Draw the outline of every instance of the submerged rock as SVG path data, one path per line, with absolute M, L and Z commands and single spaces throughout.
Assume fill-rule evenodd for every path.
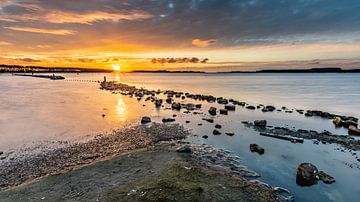
M 236 135 L 232 132 L 226 132 L 225 134 L 229 136 L 233 136 Z
M 255 110 L 257 108 L 255 106 L 250 105 L 245 107 L 247 108 L 245 109 Z
M 177 121 L 173 118 L 163 118 L 162 121 L 164 123 Z
M 216 114 L 216 108 L 214 107 L 210 107 L 210 109 L 208 111 L 210 115 L 215 116 Z
M 335 182 L 335 179 L 333 177 L 326 173 L 322 171 L 321 170 L 318 174 L 320 179 L 321 180 L 325 183 L 327 184 L 331 184 Z
M 265 151 L 264 148 L 263 148 L 256 144 L 250 144 L 250 151 L 252 152 L 256 152 L 261 155 L 264 154 Z
M 266 127 L 267 123 L 267 121 L 265 120 L 255 120 L 254 123 L 255 126 L 260 127 Z
M 151 122 L 151 118 L 146 116 L 144 116 L 143 118 L 142 116 L 141 123 L 141 124 L 145 124 Z

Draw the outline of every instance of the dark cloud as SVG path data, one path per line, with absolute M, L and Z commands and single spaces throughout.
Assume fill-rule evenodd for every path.
M 162 64 L 169 63 L 208 63 L 206 62 L 210 59 L 206 58 L 201 60 L 199 58 L 195 57 L 185 57 L 183 58 L 153 58 L 151 59 L 151 63 L 155 64 L 158 63 Z
M 24 62 L 32 63 L 33 62 L 41 62 L 41 60 L 34 59 L 30 58 L 17 58 L 16 60 Z

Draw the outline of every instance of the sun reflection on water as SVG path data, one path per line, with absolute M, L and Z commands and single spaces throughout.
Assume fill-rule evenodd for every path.
M 125 104 L 122 97 L 120 96 L 117 101 L 117 106 L 116 110 L 119 117 L 119 120 L 123 122 L 123 121 L 127 120 L 126 119 L 127 112 Z

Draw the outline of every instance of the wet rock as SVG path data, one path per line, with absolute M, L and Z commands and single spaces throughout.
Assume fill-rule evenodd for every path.
M 151 118 L 146 116 L 144 116 L 143 118 L 142 116 L 141 123 L 141 124 L 145 124 L 151 122 Z
M 162 102 L 161 98 L 160 100 L 156 100 L 155 103 L 156 108 L 157 107 L 161 107 L 162 103 Z
M 207 139 L 208 137 L 208 135 L 203 135 L 202 138 Z
M 245 107 L 247 108 L 245 109 L 255 110 L 256 109 L 255 106 L 249 105 Z
M 191 153 L 191 151 L 192 151 L 190 146 L 188 145 L 183 145 L 179 147 L 176 149 L 177 152 L 182 153 Z
M 181 108 L 181 107 L 180 103 L 172 103 L 172 109 L 176 110 L 180 110 Z
M 310 163 L 302 163 L 298 166 L 297 171 L 296 183 L 301 186 L 310 186 L 316 184 L 319 179 L 318 172 L 318 170 L 316 166 Z
M 225 109 L 229 110 L 230 111 L 235 111 L 236 107 L 235 109 L 235 105 L 234 105 L 228 104 L 230 105 L 225 105 Z
M 276 108 L 274 106 L 268 105 L 269 106 L 265 106 L 262 110 L 264 112 L 273 112 Z
M 198 126 L 202 126 L 202 123 L 198 123 Z
M 173 118 L 163 118 L 162 121 L 164 123 L 170 122 L 174 122 L 177 121 Z
M 203 118 L 202 120 L 206 121 L 210 123 L 214 123 L 214 120 L 209 118 Z
M 252 152 L 256 152 L 261 155 L 264 154 L 265 151 L 264 148 L 263 148 L 256 144 L 250 144 L 250 151 Z
M 3 155 L 5 153 L 1 151 L 0 150 L 0 155 Z
M 336 127 L 342 127 L 343 126 L 343 122 L 340 117 L 335 117 L 337 118 L 333 119 L 333 122 Z
M 220 114 L 224 115 L 228 115 L 228 110 L 226 109 L 221 109 L 219 110 Z
M 223 127 L 219 124 L 217 124 L 216 123 L 215 128 L 220 129 Z
M 267 121 L 265 120 L 255 120 L 254 123 L 255 126 L 260 127 L 266 127 Z
M 170 104 L 172 103 L 172 98 L 170 97 L 169 96 L 166 100 L 167 103 Z
M 214 107 L 210 107 L 210 109 L 208 111 L 210 115 L 215 116 L 216 114 L 216 108 Z
M 213 129 L 213 135 L 221 135 L 221 132 L 215 129 L 214 131 Z
M 352 125 L 350 126 L 349 126 L 348 130 L 348 134 L 353 135 L 360 136 L 360 129 Z
M 232 132 L 226 132 L 225 134 L 229 136 L 233 136 L 236 135 Z
M 326 173 L 322 171 L 321 170 L 318 174 L 320 180 L 327 184 L 331 184 L 335 182 L 335 179 L 333 177 Z

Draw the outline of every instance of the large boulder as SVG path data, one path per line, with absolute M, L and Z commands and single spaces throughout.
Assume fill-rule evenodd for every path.
M 141 123 L 142 124 L 150 123 L 151 122 L 151 118 L 146 116 L 144 116 L 143 118 L 142 116 Z
M 302 163 L 298 166 L 297 171 L 296 183 L 301 186 L 310 186 L 316 184 L 319 179 L 318 172 L 318 170 L 316 166 L 310 163 Z
M 350 125 L 348 129 L 348 133 L 351 135 L 355 135 L 360 136 L 360 129 L 355 126 L 351 125 Z
M 216 108 L 214 107 L 210 107 L 210 109 L 208 111 L 210 115 L 215 116 L 216 114 Z
M 254 123 L 255 126 L 260 127 L 266 127 L 267 123 L 267 121 L 265 120 L 255 120 Z

